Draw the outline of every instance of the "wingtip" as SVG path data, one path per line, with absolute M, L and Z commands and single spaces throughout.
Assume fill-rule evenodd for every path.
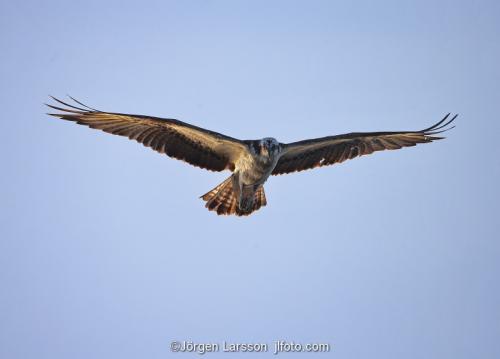
M 90 110 L 96 110 L 89 107 L 72 98 L 72 97 L 68 95 L 68 97 L 74 101 L 74 102 L 88 108 L 81 108 L 63 101 L 53 96 L 49 95 L 53 100 L 62 105 L 68 107 L 66 108 L 56 108 L 59 110 L 70 112 L 75 112 L 69 109 L 69 108 L 80 111 L 87 112 Z M 47 106 L 54 108 L 54 106 L 50 105 Z
M 69 95 L 68 95 L 73 101 L 82 106 L 88 109 L 96 112 L 100 112 L 100 111 L 85 104 L 80 101 L 77 100 L 73 97 Z
M 420 132 L 430 135 L 443 132 L 450 130 L 456 126 L 449 127 L 447 128 L 458 116 L 458 114 L 455 114 L 450 120 L 449 118 L 451 114 L 452 113 L 449 113 L 445 116 L 438 122 L 432 126 Z

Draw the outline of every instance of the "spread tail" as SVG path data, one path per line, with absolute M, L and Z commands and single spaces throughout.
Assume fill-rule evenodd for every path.
M 232 177 L 230 177 L 210 191 L 200 197 L 206 201 L 205 207 L 211 211 L 216 211 L 218 215 L 229 215 L 246 216 L 266 205 L 267 203 L 263 187 L 261 186 L 255 191 L 253 201 L 253 206 L 247 210 L 243 209 L 238 206 L 238 199 L 236 194 L 233 189 L 233 184 Z

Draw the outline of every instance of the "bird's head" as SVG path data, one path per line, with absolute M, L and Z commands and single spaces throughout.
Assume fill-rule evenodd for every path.
M 280 149 L 279 143 L 276 139 L 268 137 L 269 138 L 264 138 L 259 141 L 259 151 L 261 156 L 271 157 L 278 153 Z

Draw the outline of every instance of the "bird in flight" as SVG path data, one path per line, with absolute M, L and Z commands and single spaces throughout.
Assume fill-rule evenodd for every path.
M 228 170 L 232 172 L 231 176 L 201 197 L 206 202 L 205 207 L 221 215 L 231 215 L 244 216 L 249 215 L 267 204 L 263 186 L 270 175 L 281 175 L 340 163 L 346 160 L 384 150 L 393 150 L 439 140 L 445 138 L 436 135 L 451 129 L 450 125 L 458 115 L 451 117 L 449 113 L 440 121 L 431 127 L 418 131 L 372 132 L 351 133 L 306 140 L 285 144 L 270 137 L 257 140 L 241 140 L 185 123 L 174 119 L 98 111 L 70 97 L 76 103 L 70 104 L 53 97 L 59 106 L 46 104 L 51 108 L 60 112 L 49 115 L 134 140 L 158 152 L 210 171 L 219 171 Z

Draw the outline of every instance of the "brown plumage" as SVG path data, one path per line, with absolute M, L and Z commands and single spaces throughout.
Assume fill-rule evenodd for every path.
M 49 115 L 134 140 L 158 152 L 207 170 L 216 171 L 230 170 L 233 174 L 218 186 L 201 197 L 206 203 L 206 208 L 220 215 L 231 215 L 244 216 L 249 215 L 267 204 L 263 186 L 270 175 L 279 175 L 338 163 L 377 151 L 399 149 L 444 138 L 436 135 L 455 127 L 449 127 L 458 115 L 449 118 L 450 114 L 446 115 L 440 122 L 426 129 L 418 131 L 352 133 L 301 141 L 288 144 L 280 143 L 271 137 L 258 140 L 240 140 L 173 119 L 99 111 L 89 107 L 72 98 L 78 106 L 52 98 L 62 106 L 46 105 L 62 113 L 50 113 Z
M 233 170 L 235 158 L 239 152 L 246 151 L 246 146 L 242 141 L 211 131 L 206 130 L 174 119 L 169 119 L 138 115 L 102 112 L 89 107 L 83 108 L 71 105 L 52 97 L 56 101 L 70 108 L 63 108 L 47 104 L 52 109 L 63 111 L 63 113 L 50 113 L 49 115 L 57 117 L 109 133 L 127 137 L 168 156 L 185 161 L 192 165 L 212 171 Z M 73 100 L 82 106 L 86 106 L 74 99 Z
M 252 208 L 249 210 L 242 210 L 237 204 L 237 196 L 233 188 L 232 177 L 229 178 L 201 197 L 206 202 L 205 206 L 209 211 L 214 211 L 219 215 L 229 215 L 234 214 L 238 216 L 246 216 L 266 205 L 267 203 L 263 186 L 261 186 L 254 192 L 254 200 Z
M 445 138 L 435 135 L 453 128 L 448 126 L 454 121 L 457 115 L 446 121 L 450 114 L 447 114 L 441 121 L 426 129 L 418 131 L 352 133 L 296 142 L 284 145 L 284 151 L 272 173 L 274 175 L 285 174 L 344 162 L 346 160 L 378 151 L 400 149 L 404 147 L 410 147 L 420 143 L 426 143 Z

